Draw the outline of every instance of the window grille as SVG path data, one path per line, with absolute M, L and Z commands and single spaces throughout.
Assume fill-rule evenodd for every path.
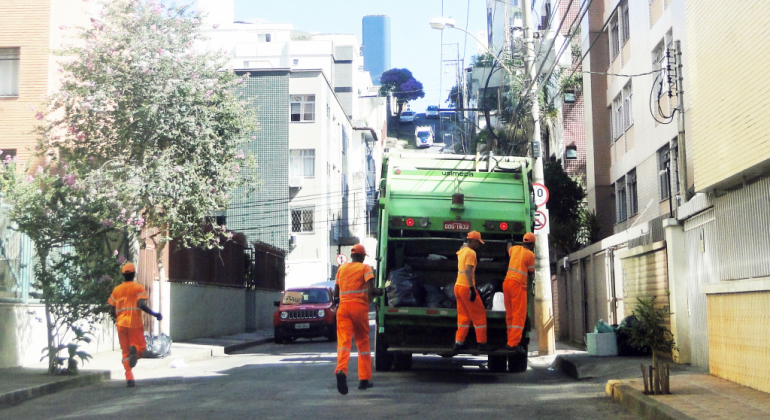
M 305 233 L 314 231 L 314 206 L 295 207 L 291 209 L 292 227 L 292 233 Z
M 628 214 L 632 216 L 638 213 L 638 199 L 637 188 L 636 171 L 637 170 L 633 169 L 626 175 L 626 179 L 628 199 Z
M 627 198 L 626 181 L 625 177 L 621 177 L 616 183 L 616 196 L 617 218 L 617 223 L 627 220 Z

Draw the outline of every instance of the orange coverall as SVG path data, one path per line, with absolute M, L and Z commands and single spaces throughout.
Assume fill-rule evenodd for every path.
M 125 370 L 125 375 L 127 380 L 133 380 L 134 378 L 131 367 L 129 365 L 129 352 L 130 346 L 134 345 L 137 349 L 137 358 L 140 358 L 143 352 L 146 348 L 142 318 L 142 312 L 137 305 L 139 299 L 149 299 L 147 292 L 143 286 L 133 281 L 126 281 L 114 289 L 108 301 L 109 304 L 115 307 L 117 318 L 116 325 L 123 358 L 122 360 Z
M 508 271 L 503 284 L 504 301 L 506 312 L 507 336 L 507 345 L 513 347 L 520 343 L 522 336 L 527 314 L 527 283 L 528 273 L 534 273 L 535 258 L 534 253 L 526 248 L 521 246 L 515 246 L 509 249 L 510 258 Z
M 464 343 L 469 331 L 470 323 L 473 323 L 475 330 L 477 343 L 481 344 L 487 342 L 487 327 L 486 312 L 481 297 L 477 295 L 474 302 L 470 302 L 470 287 L 475 285 L 470 285 L 466 277 L 465 272 L 466 266 L 473 266 L 474 273 L 477 265 L 476 251 L 464 245 L 457 253 L 458 257 L 458 275 L 454 290 L 457 302 L 458 328 L 456 334 L 455 342 Z
M 359 380 L 371 380 L 372 374 L 372 363 L 369 336 L 370 331 L 368 314 L 369 310 L 368 289 L 368 282 L 374 278 L 371 267 L 362 263 L 353 262 L 339 266 L 335 283 L 339 286 L 340 303 L 337 312 L 337 329 L 338 343 L 336 372 L 341 371 L 347 376 L 352 343 L 354 336 L 358 353 L 358 370 Z

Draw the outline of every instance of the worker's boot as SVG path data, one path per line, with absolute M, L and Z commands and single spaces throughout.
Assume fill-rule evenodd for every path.
M 527 355 L 527 352 L 521 345 L 513 346 L 506 345 L 506 350 L 511 351 L 521 356 L 522 355 Z
M 462 351 L 467 349 L 467 346 L 463 343 L 455 342 L 453 349 L 453 353 L 457 354 L 458 353 Z
M 132 388 L 130 387 L 135 387 L 135 380 L 131 379 L 127 380 L 127 387 Z
M 136 346 L 132 345 L 131 344 L 129 351 L 129 365 L 132 369 L 136 366 L 138 359 L 137 350 Z
M 494 347 L 485 342 L 486 343 L 480 343 L 478 346 L 478 350 L 481 351 L 488 352 L 492 352 L 495 350 Z
M 360 390 L 365 390 L 373 387 L 373 383 L 371 381 L 367 380 L 360 380 L 360 382 L 358 388 Z
M 340 393 L 340 394 L 344 395 L 348 394 L 348 387 L 345 373 L 341 372 L 343 371 L 337 371 L 336 374 L 337 384 L 337 388 Z

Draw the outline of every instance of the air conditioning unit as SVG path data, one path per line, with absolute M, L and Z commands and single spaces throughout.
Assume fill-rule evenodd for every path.
M 304 184 L 304 177 L 290 177 L 289 182 L 289 187 L 292 188 L 302 188 Z

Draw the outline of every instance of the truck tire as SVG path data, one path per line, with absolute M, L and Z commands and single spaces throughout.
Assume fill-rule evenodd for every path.
M 393 365 L 394 355 L 389 353 L 386 348 L 384 340 L 383 334 L 379 333 L 375 333 L 375 370 L 379 372 L 390 371 Z
M 505 372 L 507 364 L 507 357 L 504 355 L 488 355 L 488 367 L 491 372 Z
M 528 355 L 517 355 L 513 354 L 508 356 L 508 368 L 510 373 L 522 373 L 526 371 L 528 366 L 527 359 Z M 522 345 L 527 352 L 528 350 L 528 346 L 523 344 L 523 341 L 521 345 Z
M 279 333 L 279 332 L 276 328 L 274 331 L 274 340 L 275 344 L 283 344 L 284 340 L 283 335 Z
M 400 371 L 406 371 L 411 370 L 413 363 L 413 355 L 410 353 L 402 353 L 398 354 L 395 354 L 394 363 L 394 369 Z

